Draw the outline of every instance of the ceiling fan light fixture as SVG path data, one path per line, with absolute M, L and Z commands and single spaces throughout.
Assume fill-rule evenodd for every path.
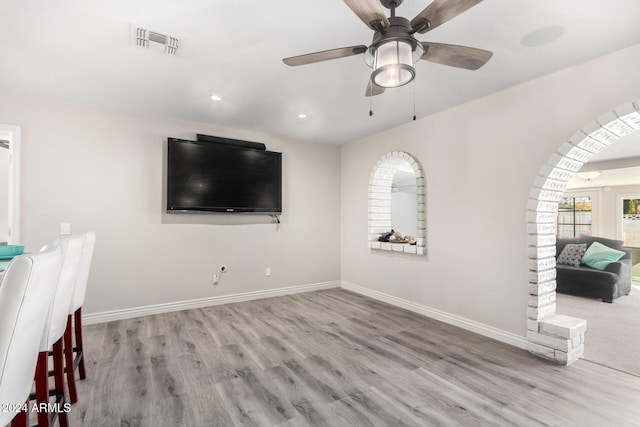
M 413 66 L 413 61 L 411 45 L 407 42 L 399 40 L 392 40 L 381 45 L 375 50 L 374 69 L 372 76 L 374 83 L 382 87 L 389 88 L 398 87 L 408 83 L 414 79 L 415 75 L 415 70 Z
M 373 38 L 370 46 L 358 45 L 320 51 L 282 59 L 286 65 L 296 66 L 364 54 L 364 61 L 372 70 L 365 94 L 368 97 L 379 95 L 387 88 L 393 88 L 405 85 L 414 80 L 416 72 L 413 65 L 420 60 L 424 60 L 463 69 L 476 70 L 483 66 L 491 57 L 493 53 L 489 51 L 463 46 L 429 42 L 421 42 L 414 37 L 416 33 L 423 34 L 441 25 L 482 1 L 483 0 L 432 0 L 430 4 L 411 20 L 401 16 L 396 16 L 396 8 L 402 4 L 404 0 L 343 0 L 346 4 L 373 32 Z M 387 19 L 382 6 L 391 10 L 390 15 Z
M 392 88 L 402 86 L 412 81 L 415 77 L 415 71 L 414 64 L 422 55 L 424 51 L 422 45 L 410 39 L 389 39 L 370 47 L 365 55 L 365 61 L 373 70 L 371 78 L 376 85 L 385 88 Z

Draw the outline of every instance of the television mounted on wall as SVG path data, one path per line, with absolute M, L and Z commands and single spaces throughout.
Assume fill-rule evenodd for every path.
M 199 142 L 168 137 L 167 166 L 167 212 L 173 213 L 184 212 L 240 213 L 247 213 L 277 215 L 282 213 L 282 153 L 267 151 L 262 144 L 198 135 Z

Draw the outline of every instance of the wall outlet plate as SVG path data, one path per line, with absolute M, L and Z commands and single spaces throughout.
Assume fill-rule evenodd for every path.
M 69 223 L 60 223 L 59 232 L 60 235 L 70 235 L 71 233 L 71 224 Z

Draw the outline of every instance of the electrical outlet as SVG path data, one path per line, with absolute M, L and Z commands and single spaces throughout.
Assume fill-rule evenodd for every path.
M 60 223 L 59 232 L 60 235 L 70 235 L 71 233 L 71 224 L 69 223 Z
M 218 274 L 214 274 L 213 277 L 213 285 L 215 285 L 219 284 L 220 280 L 220 275 Z
M 272 276 L 271 275 L 271 268 L 269 267 L 268 266 L 265 270 L 265 275 L 268 277 Z

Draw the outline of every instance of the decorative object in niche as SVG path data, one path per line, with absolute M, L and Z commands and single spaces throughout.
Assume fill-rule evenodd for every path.
M 372 249 L 398 252 L 421 255 L 426 254 L 426 184 L 424 172 L 419 162 L 411 154 L 400 151 L 394 151 L 386 154 L 377 162 L 371 174 L 369 186 L 368 209 L 368 246 Z M 379 241 L 379 237 L 387 236 L 388 241 Z M 396 236 L 394 243 L 390 240 L 391 236 Z
M 392 230 L 387 233 L 383 233 L 378 239 L 379 242 L 402 243 L 408 243 L 414 246 L 417 242 L 416 239 L 410 235 L 404 235 L 401 233 Z

